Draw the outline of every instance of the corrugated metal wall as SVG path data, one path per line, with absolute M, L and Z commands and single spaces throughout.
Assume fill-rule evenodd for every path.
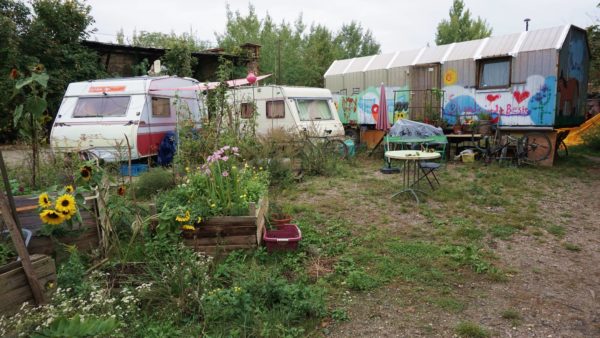
M 408 85 L 410 76 L 410 75 L 406 73 L 410 71 L 408 66 L 404 67 L 401 67 L 391 68 L 387 70 L 388 74 L 388 77 L 389 85 L 403 87 Z
M 456 71 L 457 78 L 457 82 L 453 84 L 465 87 L 472 87 L 476 86 L 476 61 L 472 59 L 465 59 L 461 60 L 458 60 L 446 62 L 442 67 L 442 79 L 447 71 L 452 70 Z M 442 87 L 444 85 L 443 80 L 442 81 Z
M 334 75 L 325 77 L 325 88 L 329 88 L 332 93 L 338 93 L 343 90 L 345 89 L 344 82 L 344 75 L 340 74 L 341 75 Z
M 556 49 L 549 49 L 547 50 L 543 50 L 531 51 L 519 53 L 517 57 L 512 59 L 512 83 L 520 84 L 526 82 L 528 76 L 533 74 L 545 76 L 556 75 L 557 73 L 557 60 L 558 57 Z

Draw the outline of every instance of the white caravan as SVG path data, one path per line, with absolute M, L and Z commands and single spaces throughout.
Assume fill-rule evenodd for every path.
M 299 132 L 306 131 L 317 134 L 317 136 L 326 136 L 340 139 L 344 137 L 344 129 L 333 102 L 330 90 L 321 88 L 299 87 L 271 85 L 254 87 L 241 87 L 229 90 L 229 102 L 243 121 L 256 117 L 256 133 L 263 135 L 269 134 L 278 129 L 290 132 Z M 256 106 L 256 112 L 252 109 Z
M 127 158 L 126 136 L 132 149 L 132 159 L 136 159 L 156 155 L 160 144 L 166 132 L 176 130 L 178 118 L 189 119 L 198 126 L 204 107 L 195 90 L 178 91 L 178 88 L 197 86 L 199 81 L 189 78 L 167 77 L 145 77 L 138 77 L 96 80 L 72 83 L 68 87 L 53 125 L 50 137 L 50 142 L 52 149 L 65 152 L 86 151 L 104 160 L 111 161 Z

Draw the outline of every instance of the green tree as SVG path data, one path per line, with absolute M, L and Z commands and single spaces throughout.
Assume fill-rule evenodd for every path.
M 367 29 L 364 33 L 362 26 L 353 20 L 351 23 L 342 25 L 334 40 L 335 44 L 339 48 L 340 58 L 344 59 L 349 58 L 372 55 L 380 53 L 380 46 L 373 37 L 371 31 Z
M 193 69 L 197 63 L 197 59 L 192 56 L 192 51 L 190 46 L 181 40 L 179 43 L 173 44 L 169 50 L 167 50 L 163 58 L 165 65 L 168 69 L 168 73 L 172 75 L 176 75 L 182 77 L 191 77 L 193 74 Z
M 179 35 L 172 31 L 172 32 L 168 34 L 159 32 L 154 32 L 142 31 L 138 33 L 134 31 L 132 36 L 131 45 L 135 46 L 144 47 L 160 48 L 169 49 L 185 45 L 191 52 L 204 50 L 210 47 L 209 42 L 197 38 L 192 32 L 188 33 L 185 32 Z M 117 34 L 118 43 L 123 44 L 125 40 L 122 29 Z
M 597 56 L 600 55 L 600 24 L 596 24 L 588 27 L 587 29 L 588 39 L 590 50 L 591 55 L 593 56 L 590 61 L 589 78 L 589 82 L 596 90 L 600 90 L 600 58 Z M 595 7 L 600 8 L 600 3 Z M 599 19 L 596 19 L 596 23 L 600 21 Z
M 470 10 L 466 9 L 463 0 L 454 0 L 453 4 L 449 12 L 449 20 L 442 20 L 438 25 L 435 40 L 437 45 L 440 45 L 477 39 L 488 37 L 492 34 L 492 29 L 487 23 L 487 22 L 479 17 L 476 19 L 472 19 Z

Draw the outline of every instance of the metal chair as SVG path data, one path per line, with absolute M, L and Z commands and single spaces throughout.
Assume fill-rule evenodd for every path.
M 419 165 L 418 163 L 420 169 L 423 174 L 415 183 L 417 183 L 424 178 L 427 180 L 432 190 L 435 190 L 436 188 L 433 182 L 435 181 L 437 184 L 437 186 L 441 186 L 441 185 L 436 175 L 435 176 L 435 171 L 439 169 L 441 166 L 441 164 L 437 162 L 419 162 Z M 433 180 L 429 178 L 429 176 L 432 176 Z

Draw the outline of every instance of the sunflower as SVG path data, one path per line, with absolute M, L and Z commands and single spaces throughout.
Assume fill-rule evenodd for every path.
M 49 208 L 52 206 L 52 202 L 51 202 L 48 194 L 47 193 L 43 193 L 39 195 L 39 197 L 38 202 L 40 207 L 43 208 Z
M 186 222 L 190 220 L 190 212 L 188 211 L 186 211 L 185 216 L 179 216 L 181 215 L 176 216 L 176 221 L 179 222 Z
M 76 209 L 76 202 L 73 196 L 69 194 L 65 194 L 57 198 L 56 205 L 56 210 L 61 212 L 66 211 L 71 212 L 69 213 L 74 213 Z
M 64 210 L 59 212 L 63 215 L 63 216 L 65 220 L 69 220 L 74 216 L 76 212 L 75 209 L 70 209 L 72 210 Z
M 118 195 L 123 196 L 124 196 L 126 191 L 126 187 L 123 185 L 119 186 L 119 187 L 117 191 Z
M 192 225 L 188 224 L 184 225 L 180 228 L 184 231 L 194 231 L 195 229 L 196 228 Z
M 64 215 L 60 212 L 54 210 L 46 209 L 48 210 L 44 210 L 39 214 L 41 219 L 44 223 L 54 225 L 58 225 L 62 223 L 65 219 Z
M 80 171 L 81 177 L 86 181 L 87 181 L 91 178 L 92 172 L 92 168 L 89 166 L 85 166 L 80 169 Z
M 72 194 L 74 191 L 74 187 L 71 185 L 67 185 L 65 188 L 66 193 Z

